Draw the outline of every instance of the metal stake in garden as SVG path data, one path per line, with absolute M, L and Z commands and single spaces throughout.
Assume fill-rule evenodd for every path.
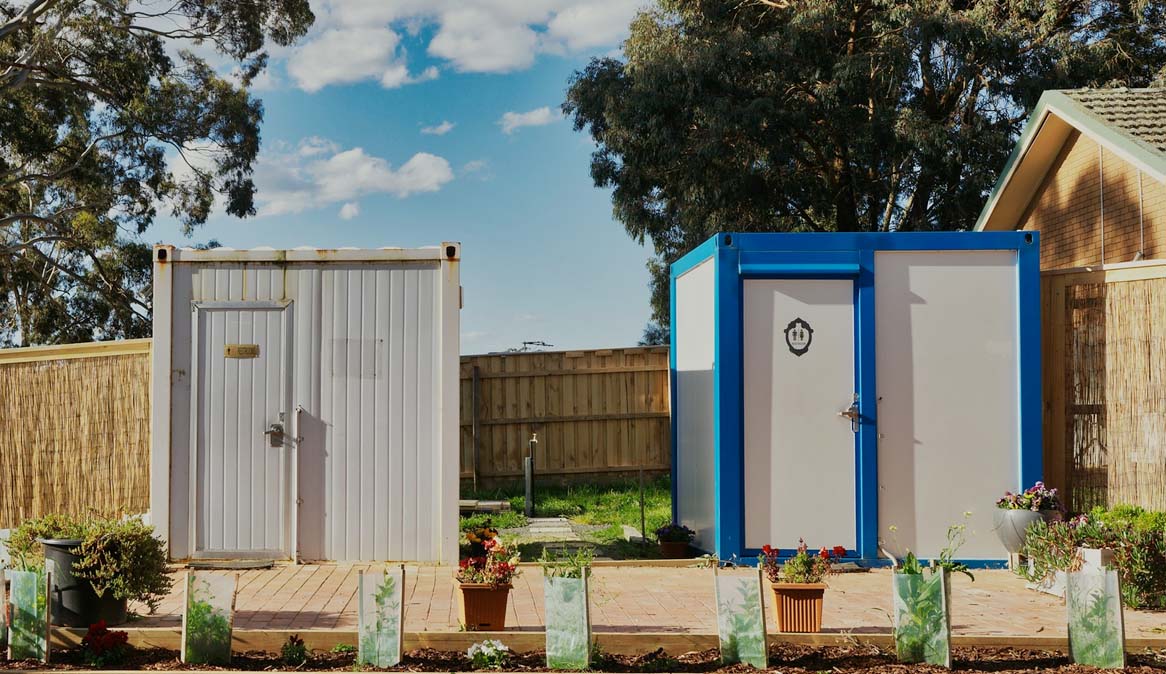
M 524 506 L 524 515 L 529 518 L 534 516 L 533 501 L 534 454 L 538 442 L 537 437 L 537 433 L 532 433 L 530 441 L 528 443 L 528 453 L 524 460 L 525 505 Z

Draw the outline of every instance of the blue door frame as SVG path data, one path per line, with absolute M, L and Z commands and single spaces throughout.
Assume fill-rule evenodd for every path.
M 676 278 L 706 260 L 715 258 L 715 330 L 713 392 L 714 448 L 715 553 L 722 559 L 754 560 L 759 551 L 745 548 L 743 413 L 743 313 L 741 301 L 745 279 L 854 279 L 856 393 L 859 397 L 860 420 L 855 453 L 857 549 L 849 554 L 867 563 L 878 561 L 878 484 L 874 260 L 876 251 L 1011 250 L 1017 253 L 1018 294 L 1019 462 L 1020 487 L 1042 479 L 1039 235 L 1035 232 L 939 232 L 935 233 L 879 233 L 717 234 L 671 265 L 671 389 L 673 397 L 672 434 L 672 466 L 677 461 L 676 364 Z M 677 519 L 677 480 L 672 480 L 673 519 Z M 968 560 L 980 566 L 994 564 L 983 560 Z

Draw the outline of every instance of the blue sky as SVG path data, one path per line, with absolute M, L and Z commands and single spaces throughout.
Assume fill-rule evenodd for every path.
M 161 223 L 147 237 L 179 245 L 214 239 L 230 247 L 424 246 L 451 240 L 463 242 L 462 353 L 505 350 L 527 340 L 543 340 L 561 349 L 634 345 L 649 315 L 646 261 L 651 250 L 631 240 L 611 214 L 610 193 L 594 188 L 587 169 L 593 146 L 586 133 L 575 133 L 558 112 L 570 75 L 595 55 L 613 54 L 641 0 L 483 0 L 469 5 L 443 0 L 334 0 L 312 4 L 319 20 L 310 35 L 294 48 L 274 52 L 270 69 L 255 86 L 265 105 L 263 148 L 256 170 L 258 217 L 242 220 L 218 214 L 186 241 L 173 223 Z M 191 147 L 188 158 L 195 164 L 209 150 Z

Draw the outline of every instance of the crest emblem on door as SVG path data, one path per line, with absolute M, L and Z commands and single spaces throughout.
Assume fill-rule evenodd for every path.
M 813 330 L 808 322 L 798 317 L 789 323 L 784 331 L 786 343 L 791 353 L 799 357 L 807 352 L 811 344 L 812 340 Z

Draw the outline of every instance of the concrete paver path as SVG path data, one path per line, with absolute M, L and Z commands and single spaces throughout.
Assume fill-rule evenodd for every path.
M 592 572 L 592 618 L 596 632 L 716 632 L 711 569 L 694 568 L 598 566 Z M 371 565 L 322 564 L 318 565 L 292 565 L 266 570 L 240 572 L 235 627 L 242 629 L 356 629 L 356 572 Z M 953 632 L 970 635 L 1032 635 L 1065 636 L 1065 606 L 1060 599 L 1025 589 L 1023 581 L 1008 571 L 977 571 L 975 583 L 956 573 L 953 584 Z M 867 573 L 840 574 L 830 578 L 825 601 L 824 630 L 834 632 L 887 633 L 891 627 L 890 571 L 877 570 Z M 407 570 L 405 631 L 458 631 L 457 610 L 452 567 L 408 566 Z M 513 630 L 543 630 L 542 573 L 537 566 L 525 566 L 510 596 L 508 624 Z M 1127 636 L 1161 637 L 1166 630 L 1166 614 L 1126 611 Z M 174 591 L 163 602 L 158 613 L 135 622 L 136 627 L 181 625 L 181 584 L 176 582 Z M 770 609 L 771 599 L 766 597 L 768 628 L 775 629 Z

